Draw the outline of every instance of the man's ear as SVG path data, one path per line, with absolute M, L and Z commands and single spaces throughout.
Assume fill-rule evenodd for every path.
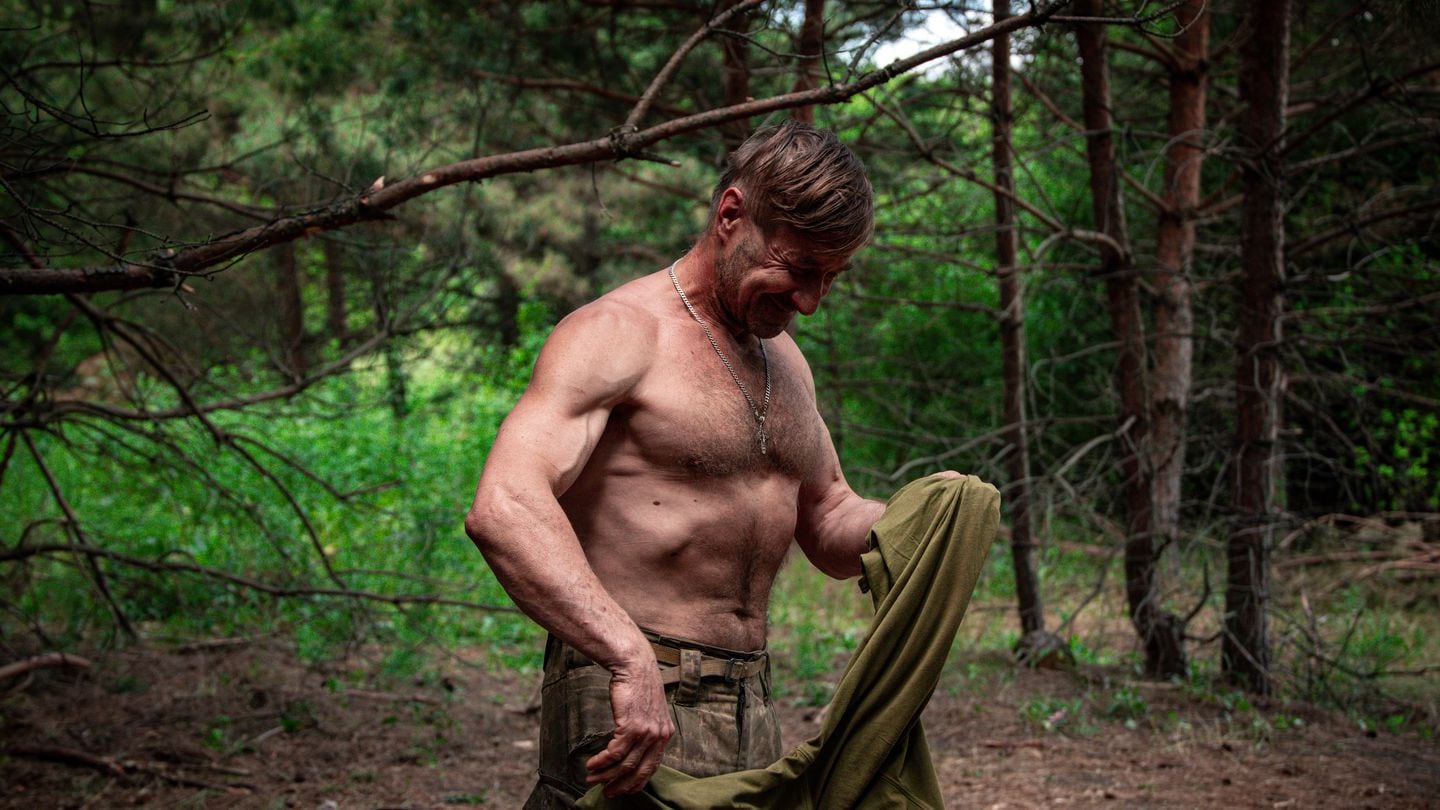
M 716 209 L 715 223 L 717 234 L 721 240 L 722 244 L 733 240 L 739 233 L 747 217 L 744 200 L 744 192 L 736 186 L 730 186 L 723 191 L 717 204 Z

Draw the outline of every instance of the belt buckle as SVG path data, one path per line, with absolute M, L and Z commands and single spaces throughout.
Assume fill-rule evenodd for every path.
M 736 658 L 731 658 L 727 660 L 724 677 L 726 684 L 734 684 L 738 679 L 733 676 L 734 671 L 737 665 L 742 665 L 746 662 Z

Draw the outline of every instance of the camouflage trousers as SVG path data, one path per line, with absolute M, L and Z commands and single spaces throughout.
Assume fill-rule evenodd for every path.
M 770 696 L 770 673 L 765 652 L 741 653 L 647 633 L 662 662 L 667 651 L 690 651 L 667 677 L 666 694 L 676 731 L 666 747 L 662 763 L 692 776 L 707 776 L 767 766 L 782 755 L 779 723 Z M 615 728 L 609 698 L 610 673 L 552 635 L 547 641 L 541 701 L 540 754 L 538 781 L 525 806 L 525 810 L 569 808 L 587 791 L 585 762 L 606 747 Z M 714 673 L 723 663 L 746 663 L 758 673 L 740 679 Z M 703 670 L 685 664 L 703 657 L 708 661 Z

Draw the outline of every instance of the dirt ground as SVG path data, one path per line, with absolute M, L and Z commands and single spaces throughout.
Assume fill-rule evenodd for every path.
M 91 670 L 45 670 L 0 684 L 0 807 L 29 809 L 114 807 L 359 808 L 520 807 L 531 785 L 537 717 L 528 710 L 540 676 L 453 662 L 419 681 L 387 682 L 363 658 L 319 668 L 300 665 L 285 644 L 272 640 L 178 651 L 134 650 L 98 658 Z M 1081 696 L 1115 688 L 1112 672 L 1025 671 L 990 665 L 991 688 L 957 687 L 965 662 L 952 662 L 952 673 L 931 702 L 924 721 L 949 807 L 1022 808 L 1059 805 L 1122 808 L 1440 808 L 1440 744 L 1411 734 L 1365 733 L 1355 722 L 1304 707 L 1284 706 L 1287 729 L 1261 728 L 1225 719 L 1223 708 L 1167 685 L 1128 684 L 1130 722 L 1082 713 Z M 819 729 L 818 710 L 781 699 L 787 744 L 799 743 Z

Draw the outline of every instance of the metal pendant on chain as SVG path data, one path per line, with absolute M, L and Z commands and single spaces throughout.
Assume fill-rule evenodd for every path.
M 707 322 L 699 315 L 681 286 L 674 270 L 678 260 L 668 270 L 669 276 L 679 297 L 692 318 L 700 325 L 712 348 L 739 389 L 747 403 L 757 424 L 756 436 L 761 454 L 766 456 L 768 435 L 765 424 L 771 397 L 771 381 L 768 363 L 768 358 L 763 339 L 758 338 L 764 367 L 765 386 L 761 406 L 757 408 L 756 404 L 745 385 L 720 347 Z

